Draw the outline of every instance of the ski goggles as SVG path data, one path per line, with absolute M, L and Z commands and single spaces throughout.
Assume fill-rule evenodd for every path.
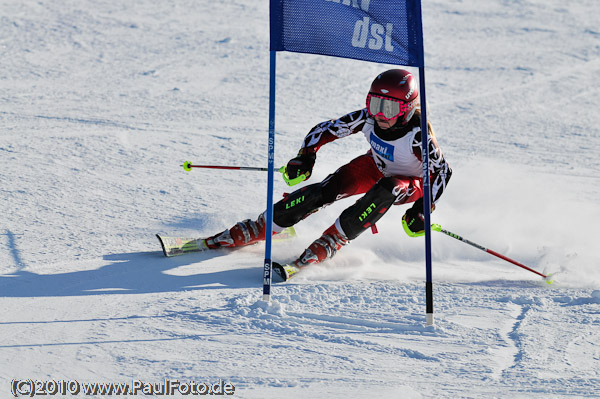
M 368 94 L 366 102 L 368 114 L 372 117 L 380 115 L 385 119 L 388 120 L 394 119 L 403 115 L 409 110 L 409 103 L 399 100 L 386 97 L 382 97 L 372 94 Z

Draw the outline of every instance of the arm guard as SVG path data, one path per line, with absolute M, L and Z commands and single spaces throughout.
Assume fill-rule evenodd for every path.
M 345 115 L 338 119 L 322 122 L 312 128 L 305 138 L 300 153 L 309 152 L 316 152 L 319 148 L 325 144 L 335 140 L 361 131 L 368 116 L 366 109 L 362 109 Z

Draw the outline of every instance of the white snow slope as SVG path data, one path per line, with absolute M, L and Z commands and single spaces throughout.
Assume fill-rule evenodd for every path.
M 268 2 L 240 0 L 39 1 L 3 0 L 0 4 L 0 212 L 0 398 L 10 398 L 13 379 L 117 383 L 180 381 L 213 384 L 223 380 L 238 398 L 600 398 L 600 252 L 598 245 L 600 189 L 600 29 L 598 0 L 433 0 L 424 2 L 429 115 L 454 175 L 432 218 L 443 227 L 545 273 L 556 272 L 556 284 L 548 286 L 538 276 L 437 232 L 433 237 L 435 326 L 425 326 L 424 241 L 405 236 L 399 221 L 406 207 L 395 207 L 379 222 L 379 234 L 364 233 L 325 265 L 308 270 L 290 283 L 274 285 L 271 303 L 261 301 L 264 245 L 165 259 L 153 234 L 209 235 L 262 212 L 266 197 L 265 172 L 182 171 L 181 162 L 265 166 L 267 157 L 268 97 Z M 282 165 L 295 155 L 306 132 L 318 122 L 361 108 L 371 79 L 391 66 L 322 56 L 278 53 L 276 165 Z M 297 224 L 298 239 L 273 245 L 273 259 L 288 261 L 299 254 L 355 199 L 345 199 Z M 368 149 L 363 137 L 356 135 L 325 146 L 319 153 L 312 184 Z M 275 187 L 276 198 L 290 189 L 278 178 Z

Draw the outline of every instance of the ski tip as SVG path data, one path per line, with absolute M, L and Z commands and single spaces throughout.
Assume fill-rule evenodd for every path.
M 276 281 L 274 282 L 284 282 L 288 280 L 289 276 L 282 265 L 276 262 L 272 262 L 272 267 L 273 273 L 274 271 L 273 277 L 277 277 Z
M 161 234 L 156 234 L 156 236 L 160 243 L 162 250 L 163 253 L 165 257 L 168 257 L 168 254 L 161 236 L 159 235 Z
M 292 264 L 288 264 L 282 265 L 276 262 L 272 262 L 272 267 L 275 276 L 279 277 L 282 280 L 278 282 L 283 282 L 287 281 L 295 275 L 295 274 L 301 270 L 296 266 Z

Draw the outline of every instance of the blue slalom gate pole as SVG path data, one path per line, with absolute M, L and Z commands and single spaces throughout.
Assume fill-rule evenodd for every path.
M 429 166 L 428 130 L 425 87 L 425 69 L 422 65 L 419 69 L 419 84 L 421 107 L 422 154 L 423 176 L 423 209 L 425 229 L 425 248 L 426 270 L 426 324 L 431 326 L 434 322 L 433 311 L 433 293 L 432 270 L 431 243 L 431 222 L 430 218 L 431 206 Z
M 427 108 L 425 78 L 425 56 L 423 38 L 422 7 L 420 3 L 417 10 L 418 16 L 416 20 L 419 42 L 419 88 L 421 115 L 422 157 L 423 203 L 425 242 L 426 280 L 426 325 L 434 325 L 433 306 L 433 290 L 431 244 L 431 197 L 429 167 L 429 157 L 428 138 L 429 132 L 427 118 Z
M 266 228 L 265 239 L 266 243 L 265 250 L 265 256 L 263 272 L 263 300 L 268 301 L 270 300 L 272 278 L 272 261 L 271 257 L 272 247 L 273 202 L 274 174 L 275 169 L 274 164 L 275 158 L 274 154 L 275 136 L 275 111 L 276 51 L 270 50 L 270 78 L 269 101 L 269 128 L 268 151 L 268 176 L 267 191 Z

